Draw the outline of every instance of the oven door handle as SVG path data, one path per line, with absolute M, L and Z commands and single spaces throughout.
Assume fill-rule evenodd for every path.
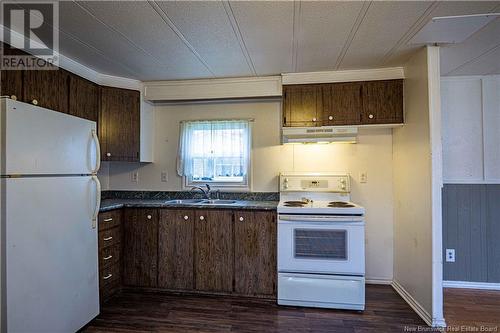
M 294 215 L 279 215 L 278 218 L 279 221 L 290 222 L 322 222 L 345 223 L 353 223 L 360 224 L 364 223 L 364 216 L 316 216 Z

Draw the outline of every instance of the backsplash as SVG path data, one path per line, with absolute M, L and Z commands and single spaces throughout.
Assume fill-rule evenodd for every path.
M 102 191 L 101 195 L 102 199 L 141 199 L 156 200 L 179 199 L 204 198 L 200 192 L 182 191 Z M 264 201 L 279 201 L 279 192 L 220 192 L 220 199 L 233 200 Z

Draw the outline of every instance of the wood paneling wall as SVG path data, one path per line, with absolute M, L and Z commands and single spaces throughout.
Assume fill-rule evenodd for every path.
M 482 282 L 500 283 L 500 184 L 445 184 L 443 191 L 443 246 L 444 280 Z M 455 263 L 445 261 L 446 248 L 455 250 Z

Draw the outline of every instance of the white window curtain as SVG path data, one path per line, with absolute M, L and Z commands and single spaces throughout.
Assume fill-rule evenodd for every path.
M 181 122 L 179 146 L 177 161 L 177 171 L 180 176 L 188 177 L 192 180 L 203 182 L 213 182 L 244 183 L 248 178 L 248 173 L 251 139 L 251 120 L 214 120 L 212 121 L 189 121 Z

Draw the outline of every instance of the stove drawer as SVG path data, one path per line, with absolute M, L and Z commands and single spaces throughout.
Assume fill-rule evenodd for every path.
M 298 274 L 278 273 L 278 304 L 287 305 L 307 306 L 344 309 L 364 310 L 365 298 L 365 278 L 353 276 L 319 275 L 315 274 Z

